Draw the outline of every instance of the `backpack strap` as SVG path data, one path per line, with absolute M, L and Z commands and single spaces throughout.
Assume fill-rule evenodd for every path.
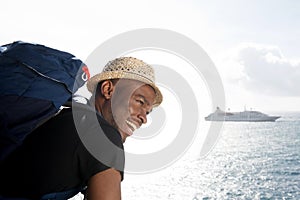
M 87 187 L 83 186 L 79 186 L 81 187 L 74 188 L 66 191 L 60 192 L 56 192 L 47 194 L 42 196 L 41 200 L 66 200 L 74 196 L 85 189 Z
M 84 191 L 86 188 L 86 186 L 80 186 L 66 191 L 60 192 L 56 192 L 47 194 L 42 196 L 40 200 L 66 200 L 73 197 L 74 196 L 80 192 Z M 17 198 L 11 197 L 13 198 L 7 197 L 5 197 L 0 195 L 0 200 L 32 200 L 30 199 L 25 198 L 21 198 L 15 197 Z

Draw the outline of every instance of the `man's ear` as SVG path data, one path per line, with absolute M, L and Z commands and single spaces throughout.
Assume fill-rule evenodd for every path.
M 103 82 L 100 89 L 101 89 L 101 93 L 106 100 L 109 100 L 111 98 L 114 91 L 115 87 L 111 80 L 107 80 L 103 81 Z

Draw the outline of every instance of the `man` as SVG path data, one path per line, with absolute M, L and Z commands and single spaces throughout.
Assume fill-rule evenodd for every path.
M 140 60 L 130 57 L 122 57 L 111 61 L 104 67 L 103 71 L 90 79 L 87 84 L 88 89 L 92 94 L 91 101 L 95 110 L 87 106 L 75 104 L 70 108 L 63 109 L 58 115 L 48 121 L 38 128 L 26 138 L 23 145 L 10 155 L 0 167 L 0 199 L 8 197 L 27 199 L 66 199 L 76 194 L 82 187 L 87 186 L 86 198 L 90 200 L 98 200 L 107 199 L 112 200 L 121 199 L 120 183 L 123 179 L 124 155 L 122 142 L 143 124 L 147 122 L 147 115 L 157 106 L 162 102 L 162 95 L 154 81 L 154 72 L 152 67 Z

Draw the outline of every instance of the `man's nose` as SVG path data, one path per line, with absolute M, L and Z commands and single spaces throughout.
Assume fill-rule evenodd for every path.
M 142 124 L 146 124 L 147 122 L 147 114 L 149 113 L 146 109 L 142 108 L 138 117 L 141 121 Z

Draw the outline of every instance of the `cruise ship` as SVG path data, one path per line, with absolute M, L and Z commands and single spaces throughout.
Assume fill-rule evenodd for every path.
M 257 111 L 248 111 L 246 110 L 242 112 L 226 112 L 222 111 L 218 106 L 216 110 L 214 113 L 212 113 L 206 117 L 205 118 L 206 121 L 238 121 L 243 122 L 241 121 L 248 122 L 273 122 L 282 116 L 270 116 L 261 112 Z

